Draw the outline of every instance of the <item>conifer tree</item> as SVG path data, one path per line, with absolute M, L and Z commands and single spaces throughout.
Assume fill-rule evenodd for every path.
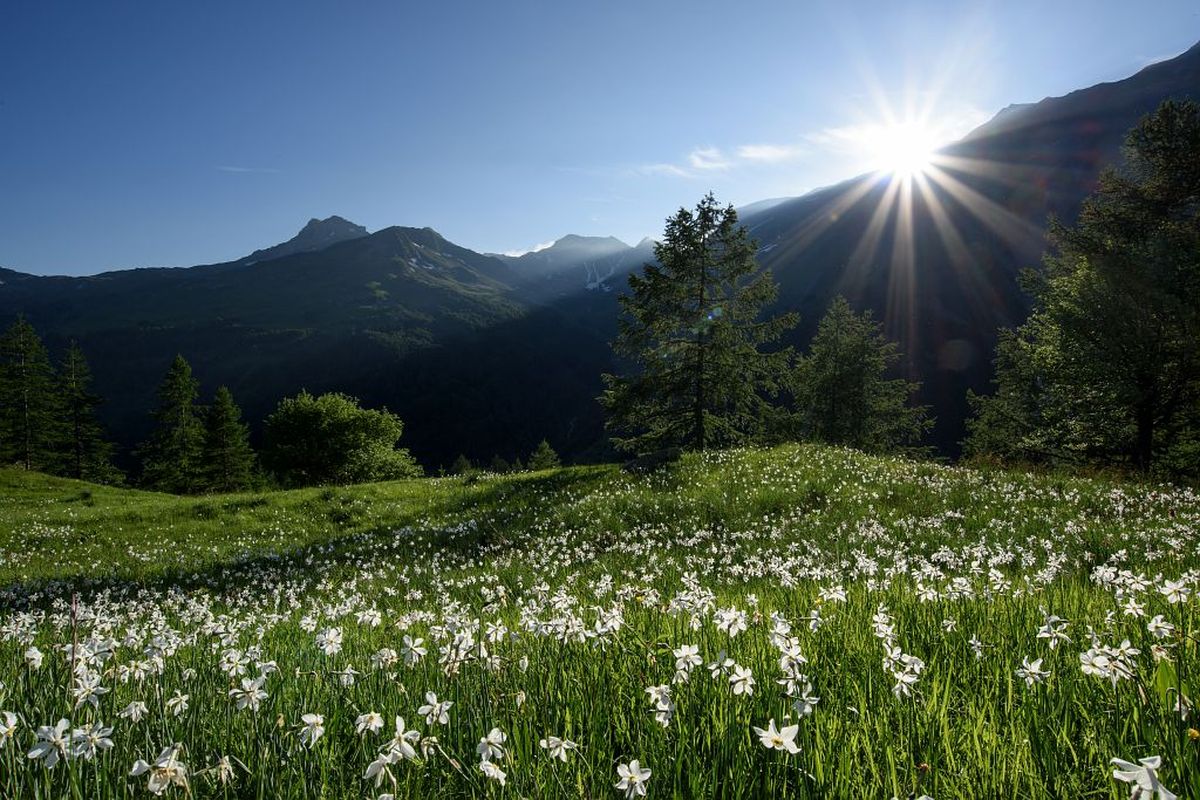
M 547 440 L 543 439 L 530 455 L 528 463 L 528 468 L 532 471 L 537 471 L 559 467 L 561 464 L 559 457 L 555 450 L 550 446 Z
M 968 453 L 1020 460 L 1128 465 L 1147 472 L 1161 462 L 1166 472 L 1200 474 L 1196 454 L 1200 439 L 1200 127 L 1200 104 L 1166 101 L 1127 135 L 1125 166 L 1102 174 L 1097 191 L 1084 202 L 1075 225 L 1050 224 L 1051 249 L 1040 272 L 1028 272 L 1023 279 L 1035 302 L 1029 318 L 1016 332 L 1001 336 L 996 357 L 995 395 L 970 398 L 976 415 L 969 425 Z
M 221 386 L 216 391 L 213 403 L 205 413 L 205 433 L 201 461 L 201 469 L 204 490 L 214 492 L 230 492 L 248 489 L 253 483 L 255 475 L 255 454 L 249 443 L 249 428 L 241 421 L 241 412 L 227 387 Z
M 792 393 L 796 401 L 794 428 L 801 438 L 878 452 L 892 450 L 917 443 L 932 424 L 927 418 L 927 407 L 909 405 L 909 397 L 919 389 L 919 383 L 885 377 L 901 358 L 897 346 L 883 335 L 881 325 L 872 319 L 869 311 L 857 316 L 841 296 L 834 299 L 818 326 L 807 355 L 800 358 L 790 378 Z
M 17 463 L 26 469 L 50 471 L 61 465 L 56 446 L 60 438 L 61 410 L 55 394 L 55 374 L 46 350 L 32 325 L 22 317 L 18 317 L 0 339 L 0 463 Z
M 153 415 L 158 425 L 139 451 L 143 464 L 142 482 L 148 487 L 161 491 L 184 493 L 197 491 L 202 487 L 201 458 L 204 441 L 204 428 L 196 402 L 199 387 L 189 364 L 181 355 L 177 354 L 157 392 L 159 404 Z
M 497 454 L 492 457 L 488 470 L 495 473 L 506 473 L 512 470 L 512 466 L 504 458 Z
M 69 477 L 96 482 L 120 482 L 121 474 L 111 463 L 113 447 L 106 437 L 103 427 L 96 418 L 96 409 L 103 400 L 91 390 L 92 376 L 84 354 L 73 340 L 60 367 L 57 378 L 58 394 L 64 417 L 61 429 L 62 472 Z
M 656 263 L 629 277 L 630 293 L 620 298 L 623 313 L 613 351 L 630 366 L 625 376 L 603 375 L 606 388 L 600 399 L 608 414 L 607 426 L 618 434 L 612 441 L 621 449 L 643 453 L 677 446 L 695 450 L 732 445 L 760 437 L 772 408 L 767 399 L 776 392 L 789 355 L 788 351 L 766 352 L 761 349 L 798 321 L 794 313 L 760 321 L 761 309 L 776 298 L 777 286 L 769 272 L 760 270 L 755 260 L 757 246 L 739 224 L 733 206 L 721 208 L 710 192 L 693 210 L 682 208 L 667 221 L 663 241 L 655 246 Z
M 449 474 L 454 475 L 464 475 L 474 470 L 474 466 L 470 460 L 463 454 L 459 454 L 452 463 L 449 469 Z

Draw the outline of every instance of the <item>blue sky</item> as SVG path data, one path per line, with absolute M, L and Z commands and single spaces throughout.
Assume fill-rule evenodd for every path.
M 38 273 L 84 274 L 111 268 L 188 265 L 228 260 L 292 236 L 309 218 L 340 214 L 373 230 L 395 224 L 433 227 L 455 242 L 482 251 L 520 251 L 569 233 L 615 235 L 631 242 L 658 232 L 666 215 L 713 189 L 721 200 L 738 204 L 796 194 L 858 174 L 871 164 L 870 142 L 888 117 L 916 113 L 943 138 L 955 138 L 1011 102 L 1027 102 L 1131 74 L 1149 62 L 1180 53 L 1200 38 L 1200 7 L 1194 2 L 772 2 L 663 1 L 447 2 L 58 2 L 7 0 L 0 11 L 0 266 Z

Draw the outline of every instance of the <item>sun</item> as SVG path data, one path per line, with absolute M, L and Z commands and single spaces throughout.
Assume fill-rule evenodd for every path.
M 877 126 L 867 141 L 868 156 L 873 170 L 888 173 L 897 178 L 906 179 L 918 177 L 924 174 L 930 167 L 937 149 L 941 143 L 937 134 L 932 128 L 918 122 L 906 121 Z

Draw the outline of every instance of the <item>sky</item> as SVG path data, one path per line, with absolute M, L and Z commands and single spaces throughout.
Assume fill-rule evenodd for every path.
M 222 262 L 292 237 L 309 218 L 338 214 L 374 230 L 393 225 L 434 228 L 453 242 L 484 252 L 523 252 L 569 233 L 616 236 L 630 243 L 660 233 L 665 217 L 710 191 L 735 205 L 802 193 L 869 170 L 890 124 L 915 124 L 942 142 L 957 138 L 1010 103 L 1028 102 L 1130 75 L 1150 63 L 1179 54 L 1200 39 L 1200 6 L 1193 0 L 1150 2 L 895 2 L 645 0 L 441 2 L 119 2 L 6 0 L 0 8 L 0 266 L 40 274 L 90 274 L 106 269 Z

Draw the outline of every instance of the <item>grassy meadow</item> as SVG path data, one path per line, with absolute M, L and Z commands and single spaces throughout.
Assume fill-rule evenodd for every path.
M 699 454 L 652 476 L 632 476 L 614 467 L 583 467 L 514 475 L 427 479 L 290 492 L 181 498 L 0 470 L 0 798 L 224 798 L 625 797 L 1128 798 L 1137 781 L 1200 798 L 1200 723 L 1190 705 L 1200 687 L 1197 610 L 1200 587 L 1200 493 L 1185 489 L 949 467 L 810 446 Z

